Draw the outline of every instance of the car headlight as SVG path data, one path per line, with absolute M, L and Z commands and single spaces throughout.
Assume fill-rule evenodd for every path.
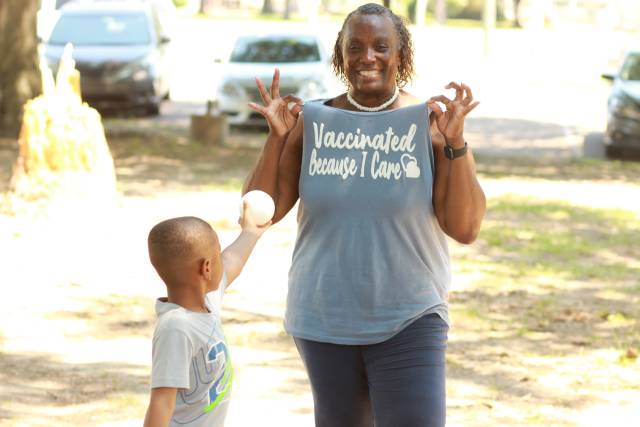
M 113 75 L 113 81 L 117 81 L 129 79 L 136 81 L 140 81 L 148 79 L 152 77 L 154 68 L 155 67 L 153 55 L 149 55 L 125 65 Z
M 628 95 L 620 94 L 615 96 L 610 100 L 609 107 L 611 114 L 634 119 L 640 120 L 640 106 L 632 99 Z
M 319 98 L 326 94 L 327 89 L 325 85 L 322 81 L 314 80 L 310 80 L 302 85 L 298 94 L 298 96 L 304 100 Z
M 242 89 L 236 84 L 232 82 L 225 82 L 220 88 L 220 93 L 228 97 L 239 98 L 243 96 L 244 95 Z

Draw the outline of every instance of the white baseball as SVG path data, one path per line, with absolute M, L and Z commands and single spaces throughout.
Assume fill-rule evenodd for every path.
M 275 209 L 274 201 L 269 194 L 260 190 L 254 190 L 245 194 L 242 198 L 240 208 L 242 216 L 243 202 L 247 200 L 247 210 L 244 214 L 250 216 L 249 218 L 257 225 L 261 225 L 265 224 L 272 219 Z

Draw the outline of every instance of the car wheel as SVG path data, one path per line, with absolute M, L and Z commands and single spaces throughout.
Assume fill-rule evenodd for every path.
M 605 153 L 607 158 L 612 159 L 618 159 L 622 157 L 623 157 L 623 148 L 610 145 L 606 145 L 608 146 L 605 146 Z
M 146 112 L 148 116 L 158 116 L 160 113 L 160 106 L 161 105 L 153 103 L 155 104 L 149 104 L 146 108 Z

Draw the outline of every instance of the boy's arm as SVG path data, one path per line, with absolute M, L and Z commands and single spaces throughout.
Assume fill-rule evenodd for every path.
M 144 427 L 168 427 L 174 410 L 176 398 L 177 388 L 161 387 L 159 388 L 153 388 L 151 392 L 150 401 L 144 422 Z
M 224 270 L 227 276 L 227 286 L 232 283 L 235 278 L 239 275 L 262 233 L 251 230 L 243 229 L 240 234 L 233 243 L 232 243 L 222 251 L 222 262 Z
M 239 221 L 242 231 L 235 241 L 228 246 L 223 250 L 221 255 L 223 268 L 227 276 L 227 286 L 233 282 L 235 278 L 239 275 L 261 235 L 270 227 L 271 221 L 263 225 L 259 225 L 254 223 L 251 215 L 246 213 L 251 209 L 248 203 L 244 200 L 242 214 Z

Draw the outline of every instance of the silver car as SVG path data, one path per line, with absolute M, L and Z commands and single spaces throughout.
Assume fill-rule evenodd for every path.
M 258 113 L 248 107 L 250 101 L 262 103 L 254 78 L 259 77 L 268 89 L 276 67 L 280 68 L 280 92 L 282 96 L 293 94 L 304 100 L 323 98 L 335 95 L 338 90 L 338 84 L 329 67 L 329 57 L 318 37 L 311 34 L 270 34 L 268 35 L 251 35 L 239 37 L 232 50 L 229 60 L 223 64 L 223 69 L 216 93 L 219 111 L 227 116 L 230 124 L 239 125 L 266 125 L 264 118 Z

